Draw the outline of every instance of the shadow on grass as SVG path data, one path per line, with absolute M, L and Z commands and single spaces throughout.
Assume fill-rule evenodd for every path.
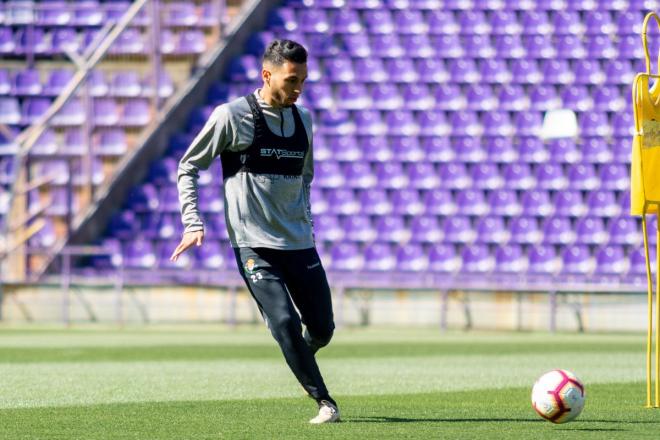
M 347 417 L 343 418 L 345 421 L 355 423 L 421 423 L 425 422 L 442 423 L 480 423 L 503 422 L 518 422 L 541 423 L 549 423 L 541 418 L 468 418 L 411 418 L 383 416 L 365 416 L 363 417 Z M 659 424 L 660 422 L 656 421 L 631 421 L 609 420 L 599 420 L 590 419 L 586 420 L 578 420 L 573 423 L 578 424 L 590 423 L 619 424 L 624 423 L 637 424 Z M 565 428 L 562 430 L 578 431 L 576 430 L 591 431 L 624 431 L 624 429 L 616 428 L 579 428 Z

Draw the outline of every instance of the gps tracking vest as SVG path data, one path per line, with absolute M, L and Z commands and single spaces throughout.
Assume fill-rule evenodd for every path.
M 635 128 L 632 151 L 631 174 L 631 215 L 642 215 L 646 213 L 657 213 L 660 202 L 660 83 L 660 76 L 651 74 L 650 59 L 646 36 L 647 24 L 651 17 L 655 18 L 660 27 L 660 20 L 655 13 L 649 13 L 644 20 L 642 38 L 646 59 L 646 72 L 637 74 L 634 79 L 632 92 Z M 649 78 L 656 79 L 655 84 L 649 90 Z
M 269 174 L 295 176 L 301 176 L 305 157 L 309 148 L 309 142 L 306 130 L 295 104 L 291 106 L 295 125 L 294 133 L 291 137 L 276 136 L 269 128 L 262 111 L 254 95 L 250 94 L 245 97 L 249 104 L 253 115 L 254 125 L 254 138 L 252 144 L 246 149 L 242 151 L 224 151 L 221 155 L 223 178 L 226 179 L 240 172 L 246 172 L 256 174 Z

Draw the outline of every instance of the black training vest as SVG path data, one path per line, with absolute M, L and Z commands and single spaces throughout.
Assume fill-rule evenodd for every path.
M 240 172 L 247 172 L 255 174 L 271 174 L 297 176 L 302 175 L 304 160 L 309 148 L 309 142 L 307 133 L 296 106 L 292 105 L 292 109 L 295 125 L 294 134 L 289 137 L 276 136 L 269 128 L 263 113 L 254 95 L 250 94 L 245 97 L 252 111 L 254 123 L 254 138 L 252 143 L 247 149 L 240 151 L 225 151 L 221 153 L 221 160 L 224 180 Z

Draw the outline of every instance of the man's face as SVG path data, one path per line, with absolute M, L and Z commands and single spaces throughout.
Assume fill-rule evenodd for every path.
M 286 61 L 281 66 L 273 65 L 269 63 L 265 64 L 263 68 L 262 75 L 264 82 L 270 89 L 274 103 L 284 107 L 293 105 L 302 92 L 303 84 L 307 77 L 307 63 L 302 64 Z

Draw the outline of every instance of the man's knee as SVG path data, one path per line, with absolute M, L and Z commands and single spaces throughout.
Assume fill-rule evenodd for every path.
M 309 346 L 315 351 L 329 344 L 333 336 L 334 332 L 334 325 L 330 325 L 323 328 L 312 328 L 308 327 L 305 331 L 305 339 Z

